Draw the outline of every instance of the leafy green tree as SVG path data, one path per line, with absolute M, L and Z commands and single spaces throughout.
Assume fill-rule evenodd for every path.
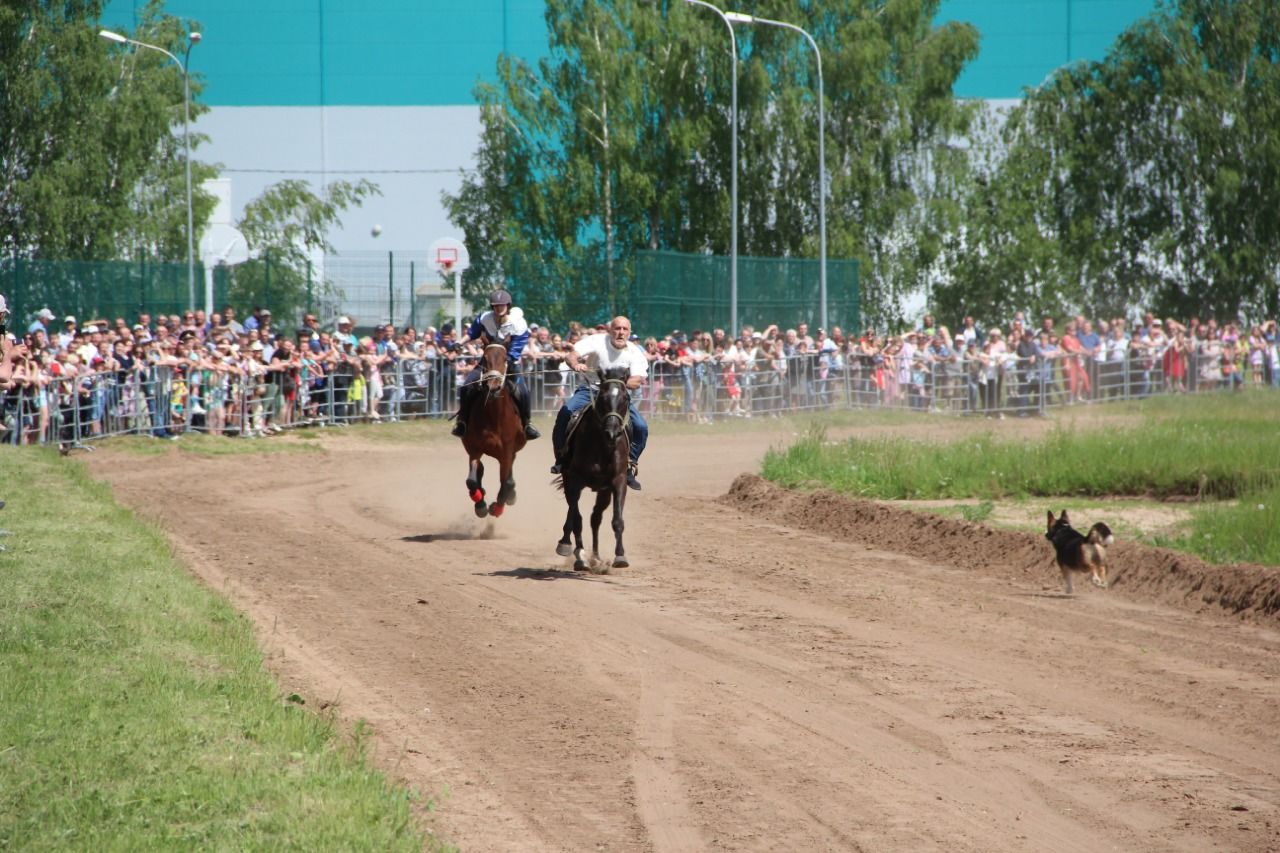
M 505 56 L 499 62 L 497 83 L 477 88 L 483 127 L 476 172 L 464 176 L 461 191 L 444 197 L 452 219 L 464 232 L 472 260 L 465 287 L 474 296 L 500 282 L 510 282 L 525 305 L 552 320 L 602 316 L 627 305 L 635 251 L 646 248 L 728 253 L 730 232 L 730 55 L 722 22 L 681 2 L 642 3 L 637 0 L 551 0 L 546 7 L 550 53 L 536 66 Z M 963 25 L 931 26 L 938 2 L 903 0 L 889 4 L 859 0 L 824 5 L 778 0 L 759 14 L 796 23 L 812 32 L 823 49 L 827 101 L 830 257 L 867 257 L 879 300 L 891 308 L 935 260 L 957 203 L 932 204 L 935 194 L 954 185 L 955 158 L 925 156 L 966 126 L 968 111 L 950 95 L 953 80 L 976 52 L 977 33 Z M 771 28 L 740 26 L 740 251 L 742 255 L 819 255 L 816 68 L 810 48 L 795 34 Z
M 331 228 L 341 224 L 340 216 L 349 208 L 361 206 L 366 197 L 381 195 L 380 187 L 365 179 L 355 182 L 335 181 L 325 187 L 322 195 L 316 195 L 308 181 L 292 179 L 274 183 L 247 204 L 237 227 L 244 236 L 251 259 L 232 268 L 229 295 L 233 304 L 246 308 L 253 305 L 269 308 L 278 320 L 294 320 L 307 304 L 308 297 L 319 299 L 334 295 L 330 283 L 315 280 L 310 259 L 317 254 L 337 254 L 327 237 Z
M 1124 32 L 1103 60 L 1060 69 L 1016 109 L 1004 131 L 1006 158 L 973 189 L 964 230 L 957 237 L 953 281 L 942 297 L 955 303 L 983 303 L 991 292 L 1014 307 L 1042 306 L 1056 314 L 1081 308 L 1103 316 L 1124 313 L 1137 306 L 1182 316 L 1257 317 L 1276 311 L 1280 276 L 1280 7 L 1268 0 L 1183 0 L 1160 8 Z
M 116 48 L 96 35 L 101 2 L 70 0 L 63 2 L 6 3 L 0 6 L 0 153 L 0 250 L 7 256 L 95 260 L 137 256 L 176 261 L 186 257 L 185 153 L 181 136 L 184 97 L 182 71 L 157 51 Z M 162 2 L 154 0 L 141 10 L 136 38 L 181 54 L 188 30 L 179 20 L 162 14 Z M 193 162 L 193 208 L 197 224 L 207 219 L 215 200 L 198 191 L 199 182 L 214 173 L 210 167 Z M 192 119 L 206 110 L 197 100 L 202 87 L 197 75 L 191 79 Z M 193 149 L 203 140 L 193 133 Z

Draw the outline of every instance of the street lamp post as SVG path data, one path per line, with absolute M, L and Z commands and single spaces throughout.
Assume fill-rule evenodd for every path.
M 689 4 L 704 7 L 715 13 L 725 24 L 728 29 L 731 41 L 732 63 L 731 114 L 731 204 L 732 212 L 730 253 L 731 257 L 730 280 L 730 337 L 736 337 L 738 330 L 738 230 L 739 217 L 738 194 L 738 143 L 737 72 L 738 53 L 735 34 L 731 22 L 724 12 L 703 0 L 684 0 Z
M 190 115 L 189 58 L 192 47 L 203 39 L 200 32 L 190 32 L 182 61 L 174 54 L 162 47 L 133 39 L 112 31 L 103 29 L 99 34 L 103 39 L 122 44 L 130 44 L 162 53 L 178 65 L 183 74 L 184 88 L 184 136 L 187 226 L 187 255 L 189 300 L 188 309 L 195 310 L 196 304 L 196 295 L 194 265 L 194 234 L 190 143 L 189 128 Z
M 819 153 L 820 181 L 819 204 L 820 232 L 820 284 L 821 324 L 822 328 L 828 328 L 827 269 L 825 199 L 827 192 L 827 184 L 825 158 L 825 117 L 821 55 L 817 43 L 807 31 L 796 25 L 779 21 L 731 11 L 725 13 L 725 17 L 732 22 L 758 24 L 779 27 L 793 31 L 803 36 L 814 50 L 817 64 L 819 117 Z

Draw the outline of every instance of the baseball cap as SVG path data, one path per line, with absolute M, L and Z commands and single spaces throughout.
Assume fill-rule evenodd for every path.
M 64 319 L 64 323 L 76 323 L 76 317 L 72 315 L 67 315 Z
M 250 346 L 251 351 L 263 351 L 263 346 L 260 341 L 254 341 Z
M 90 325 L 85 328 L 84 332 L 89 333 L 89 334 L 96 333 L 99 331 L 98 327 L 95 325 Z
M 40 318 L 46 320 L 52 320 L 55 316 L 51 310 L 46 307 L 40 310 L 37 315 Z
M 337 321 L 337 325 L 342 325 L 344 324 L 351 325 L 352 323 L 351 319 L 347 316 L 344 315 L 339 317 Z
M 4 296 L 0 294 L 0 313 L 7 312 L 7 303 Z

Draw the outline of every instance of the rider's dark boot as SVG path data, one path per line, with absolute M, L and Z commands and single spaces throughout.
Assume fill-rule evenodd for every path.
M 527 389 L 521 381 L 513 383 L 515 390 L 517 406 L 520 415 L 525 436 L 527 440 L 533 440 L 541 437 L 541 433 L 531 425 L 531 400 Z
M 558 475 L 562 473 L 563 463 L 560 452 L 557 449 L 554 454 L 555 456 L 554 463 L 550 469 L 550 473 L 554 475 Z
M 627 481 L 628 488 L 638 491 L 642 489 L 641 485 L 636 478 L 638 469 L 637 462 L 631 461 L 628 468 Z
M 461 438 L 465 436 L 467 425 L 467 421 L 466 416 L 469 410 L 470 397 L 468 388 L 464 386 L 459 391 L 458 410 L 455 416 L 455 424 L 451 432 L 452 436 Z

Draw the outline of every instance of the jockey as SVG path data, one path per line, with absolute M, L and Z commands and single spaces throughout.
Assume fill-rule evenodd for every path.
M 476 317 L 459 344 L 482 338 L 487 343 L 506 344 L 508 352 L 507 376 L 513 380 L 515 389 L 514 397 L 519 411 L 526 439 L 540 438 L 540 432 L 530 424 L 530 396 L 520 371 L 519 360 L 529 338 L 529 330 L 521 309 L 512 307 L 512 296 L 505 290 L 499 289 L 490 293 L 489 302 L 492 309 Z M 477 366 L 468 373 L 459 392 L 459 409 L 451 435 L 458 437 L 464 436 L 467 424 L 466 419 L 473 394 L 482 374 L 481 366 Z
M 564 461 L 562 457 L 571 415 L 592 403 L 592 390 L 599 387 L 598 371 L 625 366 L 631 371 L 626 384 L 629 392 L 635 392 L 648 377 L 648 362 L 643 351 L 629 340 L 631 333 L 631 324 L 628 318 L 619 315 L 613 319 L 607 332 L 596 333 L 582 338 L 568 351 L 566 362 L 571 370 L 582 374 L 578 388 L 560 409 L 552 434 L 556 463 L 550 472 L 559 475 Z M 630 406 L 629 417 L 631 426 L 630 463 L 627 478 L 628 488 L 640 490 L 641 486 L 636 478 L 639 458 L 647 443 L 648 427 L 638 411 L 633 398 Z

